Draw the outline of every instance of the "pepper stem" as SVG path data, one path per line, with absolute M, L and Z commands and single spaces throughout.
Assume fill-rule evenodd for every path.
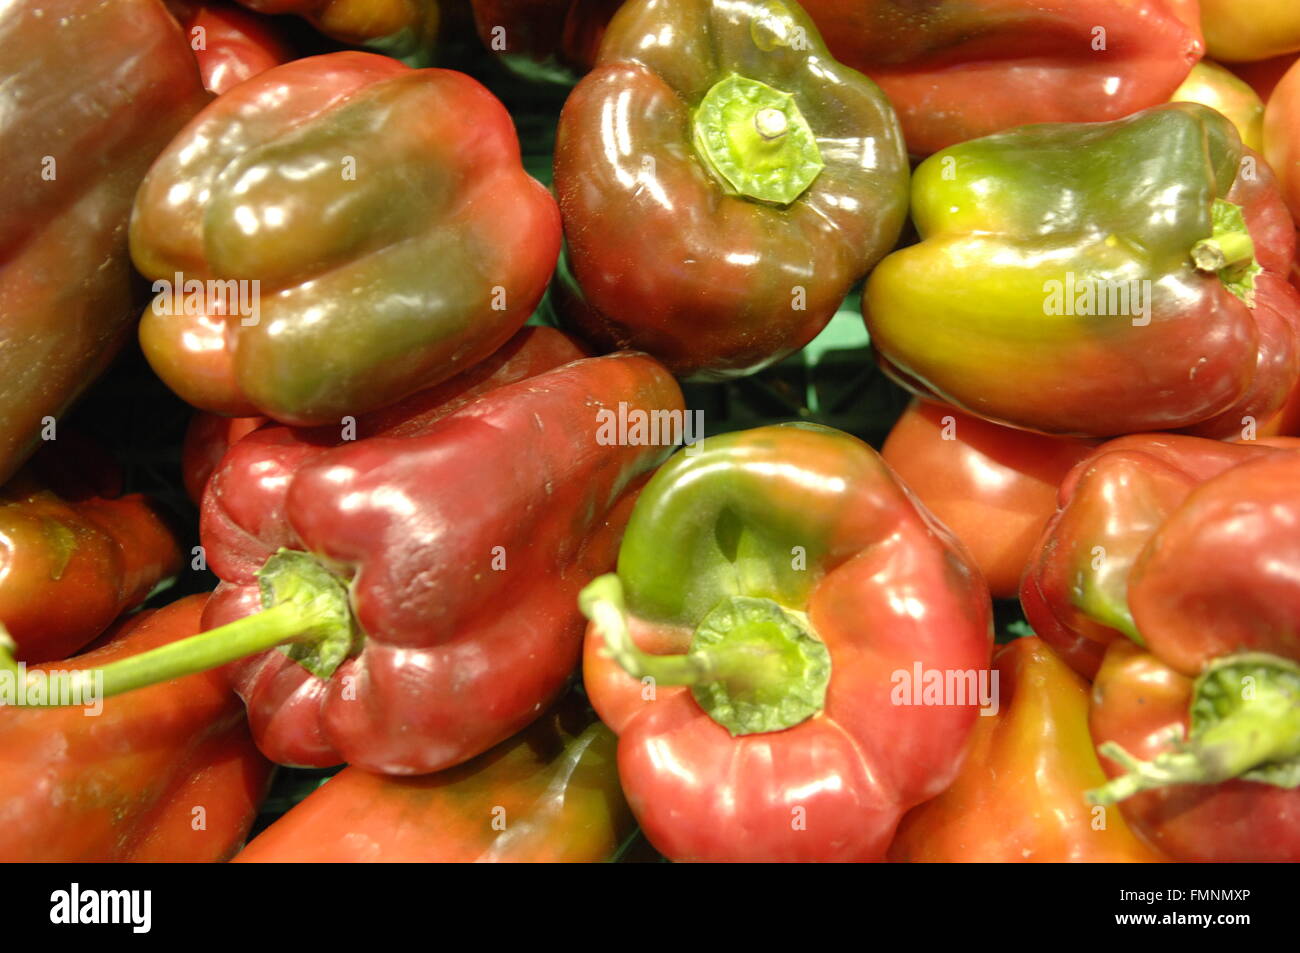
M 40 692 L 35 700 L 18 702 L 19 707 L 59 707 L 82 703 L 81 698 L 105 698 L 219 667 L 244 657 L 279 647 L 319 677 L 328 677 L 350 652 L 355 640 L 355 627 L 345 586 L 308 554 L 282 550 L 266 562 L 258 574 L 265 610 L 200 634 L 95 668 L 67 672 L 67 692 Z M 20 672 L 12 651 L 13 642 L 6 634 L 0 636 L 0 671 Z
M 687 654 L 655 655 L 640 650 L 631 639 L 621 581 L 611 573 L 590 583 L 580 595 L 580 606 L 605 641 L 604 652 L 632 676 L 661 684 L 689 686 L 696 700 L 711 718 L 736 735 L 782 730 L 810 718 L 823 708 L 830 674 L 830 656 L 824 644 L 812 634 L 807 618 L 768 599 L 739 596 L 726 597 L 699 622 Z
M 1196 242 L 1190 250 L 1190 256 L 1195 267 L 1200 271 L 1217 275 L 1227 289 L 1250 307 L 1254 307 L 1255 276 L 1262 270 L 1254 256 L 1254 245 L 1241 207 L 1221 199 L 1215 199 L 1211 211 L 1212 235 Z
M 1123 766 L 1127 772 L 1086 794 L 1089 803 L 1111 805 L 1140 792 L 1178 784 L 1215 784 L 1238 778 L 1290 788 L 1300 786 L 1300 666 L 1282 658 L 1257 652 L 1219 659 L 1197 679 L 1191 704 L 1191 730 L 1189 736 L 1150 761 L 1141 761 L 1115 742 L 1102 743 L 1098 751 Z

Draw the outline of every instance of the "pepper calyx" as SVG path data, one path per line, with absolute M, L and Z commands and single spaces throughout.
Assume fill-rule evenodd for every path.
M 605 639 L 604 653 L 634 677 L 652 679 L 662 684 L 689 686 L 696 701 L 709 717 L 735 736 L 784 730 L 811 718 L 824 708 L 831 668 L 829 651 L 813 632 L 804 614 L 784 607 L 770 599 L 736 595 L 725 597 L 697 624 L 688 653 L 676 655 L 655 655 L 641 651 L 631 640 L 621 583 L 612 573 L 590 583 L 580 595 L 580 606 Z
M 1120 763 L 1127 771 L 1085 796 L 1092 804 L 1113 804 L 1139 792 L 1177 784 L 1215 784 L 1235 779 L 1265 783 L 1289 789 L 1300 787 L 1300 664 L 1266 653 L 1244 653 L 1216 659 L 1195 681 L 1189 711 L 1190 731 L 1171 748 L 1147 762 L 1137 758 L 1112 741 L 1099 746 L 1100 753 Z
M 265 563 L 256 575 L 264 610 L 291 604 L 306 623 L 298 638 L 276 648 L 320 678 L 328 678 L 352 652 L 359 639 L 359 632 L 351 608 L 347 589 L 339 578 L 325 568 L 311 554 L 282 548 Z
M 787 206 L 807 190 L 825 166 L 814 135 L 792 96 L 759 81 L 732 73 L 712 86 L 695 111 L 692 122 L 694 143 L 701 160 L 728 191 L 764 203 Z

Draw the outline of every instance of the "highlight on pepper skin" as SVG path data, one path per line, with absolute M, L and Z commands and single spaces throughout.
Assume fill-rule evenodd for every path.
M 1300 21 L 1280 0 L 96 0 L 16 0 L 0 5 L 0 146 L 0 844 L 0 863 L 903 863 L 1274 864 L 1300 858 Z M 1035 890 L 1036 907 L 1120 917 L 1135 902 L 1170 925 L 1224 923 L 1253 909 L 1236 871 L 1210 915 L 1133 889 L 1152 868 L 1125 868 L 1118 908 Z M 50 891 L 52 925 L 123 921 L 89 884 L 71 878 Z M 995 912 L 1011 883 L 964 877 L 962 894 Z M 289 877 L 277 902 L 319 910 L 309 877 Z

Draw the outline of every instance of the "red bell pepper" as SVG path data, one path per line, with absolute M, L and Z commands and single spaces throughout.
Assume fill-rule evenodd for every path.
M 136 315 L 126 231 L 132 200 L 150 164 L 179 128 L 209 100 L 181 31 L 158 0 L 14 0 L 0 6 L 0 55 L 4 76 L 0 102 L 0 270 L 0 483 L 6 481 L 49 433 L 51 419 L 63 413 L 108 364 L 130 334 Z
M 937 402 L 914 400 L 895 424 L 882 448 L 882 457 L 934 515 L 966 545 L 996 598 L 1016 598 L 1020 579 L 1046 523 L 1055 511 L 1057 488 L 1074 464 L 1091 452 L 1092 443 L 1001 427 Z
M 747 375 L 800 349 L 826 327 L 851 287 L 894 245 L 906 218 L 907 160 L 896 117 L 877 85 L 831 59 L 810 20 L 796 5 L 779 2 L 720 3 L 713 0 L 634 0 L 620 8 L 604 37 L 597 66 L 574 88 L 561 113 L 555 148 L 555 187 L 563 216 L 570 274 L 561 269 L 552 297 L 563 320 L 601 348 L 633 347 L 652 354 L 680 376 L 717 379 Z
M 121 613 L 143 602 L 158 583 L 180 571 L 181 555 L 173 532 L 148 498 L 140 494 L 120 495 L 120 472 L 101 450 L 78 436 L 68 434 L 48 444 L 0 492 L 0 621 L 16 643 L 16 658 L 32 663 L 67 657 L 99 636 Z
M 1300 609 L 1300 587 L 1292 570 L 1300 558 L 1300 449 L 1224 443 L 1169 435 L 1139 435 L 1111 442 L 1077 467 L 1061 486 L 1062 507 L 1047 529 L 1021 595 L 1026 615 L 1038 633 L 1061 648 L 1072 665 L 1089 676 L 1099 667 L 1091 726 L 1112 781 L 1090 795 L 1099 804 L 1122 802 L 1125 817 L 1174 860 L 1300 860 L 1300 640 L 1294 621 Z
M 356 423 L 356 432 L 265 427 L 236 442 L 210 480 L 203 504 L 202 535 L 209 566 L 223 579 L 205 611 L 205 635 L 103 671 L 106 693 L 126 691 L 159 678 L 230 662 L 233 682 L 246 703 L 259 747 L 279 763 L 322 766 L 345 762 L 388 774 L 422 774 L 464 762 L 526 726 L 558 695 L 579 659 L 583 626 L 575 597 L 583 584 L 610 564 L 623 515 L 618 501 L 639 475 L 660 461 L 667 449 L 649 440 L 645 426 L 620 443 L 605 415 L 628 419 L 684 413 L 680 390 L 664 368 L 643 355 L 623 354 L 564 363 L 577 352 L 573 344 L 551 329 L 529 329 L 486 379 L 479 373 Z
M 321 862 L 447 863 L 452 862 L 596 862 L 610 859 L 636 827 L 618 784 L 615 735 L 569 697 L 519 734 L 466 763 L 434 774 L 411 778 L 382 777 L 354 767 L 346 768 L 262 832 L 234 861 L 258 863 Z
M 168 0 L 169 8 L 183 28 L 198 63 L 205 88 L 218 95 L 249 78 L 291 59 L 293 54 L 272 20 L 257 15 L 232 5 L 214 3 L 209 0 Z
M 347 52 L 298 59 L 258 75 L 221 96 L 184 128 L 153 166 L 139 191 L 131 224 L 131 255 L 158 292 L 139 324 L 142 349 L 159 376 L 184 399 L 202 409 L 233 416 L 265 415 L 286 423 L 338 425 L 343 417 L 373 411 L 447 379 L 490 355 L 524 324 L 544 292 L 559 251 L 560 222 L 555 200 L 524 171 L 511 118 L 502 104 L 470 76 L 447 70 L 411 70 L 386 56 Z
M 91 709 L 25 710 L 0 707 L 0 862 L 212 862 L 226 860 L 238 850 L 255 819 L 272 767 L 255 749 L 239 702 L 220 672 L 208 672 L 154 686 L 125 697 L 104 700 L 98 716 Z M 94 668 L 135 653 L 173 642 L 197 633 L 205 596 L 192 596 L 155 611 L 142 612 L 120 626 L 97 647 L 71 661 L 34 666 L 29 673 Z
M 706 438 L 701 453 L 679 454 L 656 472 L 637 500 L 619 553 L 617 574 L 599 578 L 584 591 L 581 602 L 591 620 L 583 662 L 586 690 L 601 719 L 619 734 L 619 768 L 624 790 L 648 840 L 669 859 L 701 861 L 857 861 L 882 859 L 904 811 L 944 790 L 957 775 L 977 713 L 992 645 L 988 591 L 958 543 L 917 506 L 874 451 L 847 433 L 795 423 Z
M 923 156 L 954 144 L 1025 124 L 1048 122 L 1092 122 L 1116 119 L 1167 100 L 1205 50 L 1192 4 L 1150 0 L 931 0 L 920 5 L 912 0 L 802 0 L 837 59 L 865 73 L 881 85 L 899 113 L 909 151 Z
M 1000 649 L 993 660 L 999 675 L 999 709 L 995 715 L 977 719 L 969 754 L 960 775 L 945 792 L 907 813 L 890 848 L 889 859 L 898 862 L 1053 863 L 1076 862 L 1157 862 L 1164 859 L 1137 837 L 1119 812 L 1088 806 L 1084 793 L 1106 781 L 1089 733 L 1089 686 L 1037 637 L 1019 638 Z

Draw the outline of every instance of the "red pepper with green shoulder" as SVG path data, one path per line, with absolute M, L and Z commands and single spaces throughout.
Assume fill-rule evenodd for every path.
M 647 838 L 663 854 L 678 861 L 881 861 L 904 811 L 944 790 L 957 775 L 980 707 L 977 685 L 987 675 L 992 641 L 988 589 L 960 545 L 919 506 L 872 449 L 850 435 L 817 425 L 787 424 L 706 438 L 700 452 L 680 453 L 657 471 L 637 500 L 619 552 L 617 573 L 596 579 L 581 595 L 590 620 L 584 659 L 585 688 L 602 720 L 619 734 L 619 771 L 625 793 Z M 934 679 L 966 685 L 962 698 L 930 693 Z

